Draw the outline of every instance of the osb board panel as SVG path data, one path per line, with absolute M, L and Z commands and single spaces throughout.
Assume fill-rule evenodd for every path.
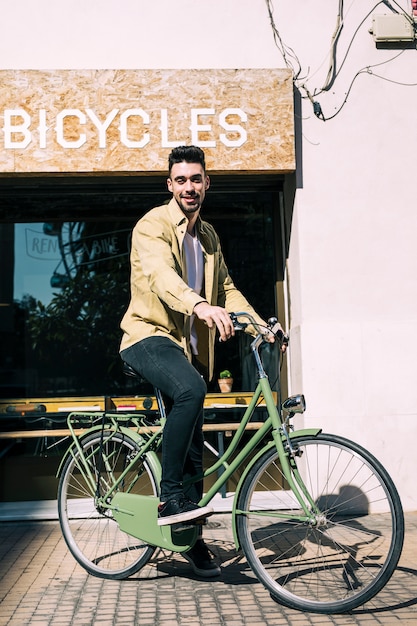
M 173 146 L 194 143 L 205 149 L 208 168 L 212 171 L 290 172 L 295 169 L 292 73 L 288 70 L 258 69 L 224 70 L 114 70 L 0 71 L 0 172 L 166 172 L 167 157 Z

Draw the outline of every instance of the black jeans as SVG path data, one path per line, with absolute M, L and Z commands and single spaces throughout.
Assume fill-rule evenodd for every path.
M 162 472 L 160 501 L 164 502 L 184 493 L 183 481 L 203 472 L 203 404 L 207 389 L 206 384 L 197 369 L 189 362 L 182 349 L 169 338 L 154 336 L 145 339 L 124 350 L 120 356 L 143 377 L 172 401 L 164 429 L 162 448 Z M 187 496 L 196 503 L 201 499 L 203 491 L 203 480 L 185 489 Z

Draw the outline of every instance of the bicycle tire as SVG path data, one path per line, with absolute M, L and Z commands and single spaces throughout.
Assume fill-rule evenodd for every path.
M 121 531 L 112 516 L 110 509 L 100 509 L 95 505 L 96 495 L 80 470 L 82 464 L 79 451 L 75 450 L 68 458 L 63 468 L 58 486 L 58 510 L 61 529 L 69 550 L 81 566 L 91 574 L 102 578 L 120 580 L 133 575 L 148 563 L 156 548 Z M 92 475 L 96 478 L 100 472 L 100 482 L 107 491 L 114 483 L 114 475 L 120 473 L 140 450 L 136 440 L 123 434 L 105 430 L 87 435 L 81 442 L 83 457 L 87 458 Z M 145 457 L 134 466 L 134 470 L 128 473 L 118 490 L 139 494 L 158 495 L 159 485 L 151 465 Z M 105 456 L 100 459 L 100 445 Z
M 404 534 L 404 519 L 400 499 L 390 476 L 375 457 L 362 447 L 339 436 L 321 434 L 316 437 L 304 436 L 292 438 L 293 444 L 303 454 L 296 463 L 307 487 L 323 515 L 315 525 L 298 521 L 292 516 L 304 514 L 293 493 L 286 488 L 275 447 L 266 451 L 249 472 L 237 502 L 237 532 L 243 552 L 252 570 L 276 601 L 288 607 L 304 611 L 327 614 L 347 612 L 367 602 L 385 586 L 396 568 L 402 549 Z

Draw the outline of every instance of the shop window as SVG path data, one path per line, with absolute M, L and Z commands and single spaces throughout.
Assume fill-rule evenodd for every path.
M 118 350 L 121 334 L 118 326 L 129 300 L 129 256 L 130 234 L 137 219 L 148 209 L 167 200 L 164 179 L 147 179 L 134 177 L 81 180 L 64 178 L 9 180 L 0 193 L 0 241 L 2 245 L 2 269 L 0 281 L 0 396 L 6 398 L 107 395 L 146 392 L 146 388 L 133 390 L 132 384 L 122 373 Z M 233 179 L 214 177 L 203 210 L 203 217 L 213 224 L 220 236 L 225 257 L 235 283 L 265 318 L 276 313 L 275 297 L 278 198 L 281 182 L 245 177 Z M 251 386 L 251 372 L 247 368 L 248 339 L 241 336 L 217 348 L 216 372 L 226 368 L 233 371 L 236 391 Z M 208 390 L 217 390 L 215 381 Z

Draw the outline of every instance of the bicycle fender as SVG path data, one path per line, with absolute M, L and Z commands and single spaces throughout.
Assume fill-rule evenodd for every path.
M 66 451 L 62 458 L 56 473 L 56 477 L 59 478 L 61 474 L 63 468 L 68 457 L 73 454 L 73 452 L 76 448 L 75 442 L 72 442 L 68 449 Z M 125 427 L 121 427 L 118 432 L 122 432 L 123 434 L 128 435 L 132 439 L 138 443 L 141 443 L 145 441 L 143 437 L 139 434 Z M 80 443 L 87 436 L 95 432 L 103 430 L 101 425 L 97 425 L 90 428 L 77 438 Z M 158 474 L 159 476 L 160 472 L 159 470 Z
M 237 485 L 234 498 L 232 512 L 232 529 L 236 550 L 240 550 L 240 543 L 237 531 L 236 516 L 237 504 L 241 490 L 247 476 L 255 464 L 262 455 L 269 450 L 275 447 L 275 441 L 271 441 L 263 447 L 250 461 L 243 472 Z M 310 436 L 314 437 L 321 433 L 323 429 L 317 428 L 311 428 L 309 429 L 305 429 L 294 431 L 288 434 L 290 439 L 302 436 Z

